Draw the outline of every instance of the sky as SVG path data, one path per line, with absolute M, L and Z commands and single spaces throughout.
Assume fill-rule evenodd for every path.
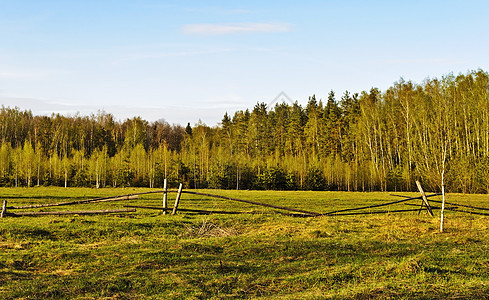
M 421 83 L 426 79 L 481 69 L 489 72 L 489 1 L 416 0 L 406 1 L 241 1 L 71 0 L 0 0 L 0 105 L 28 110 L 37 115 L 61 114 L 66 115 L 89 115 L 104 111 L 112 114 L 119 120 L 140 116 L 150 122 L 163 119 L 170 124 L 204 123 L 210 126 L 218 125 L 226 112 L 233 115 L 236 110 L 252 109 L 257 102 L 271 103 L 279 95 L 279 101 L 290 99 L 304 105 L 312 94 L 324 100 L 332 89 L 338 100 L 346 90 L 352 93 L 366 91 L 376 87 L 383 91 L 400 79 Z

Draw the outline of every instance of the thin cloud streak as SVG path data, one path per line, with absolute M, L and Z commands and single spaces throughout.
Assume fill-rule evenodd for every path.
M 184 34 L 195 35 L 224 35 L 246 33 L 266 33 L 289 32 L 292 30 L 292 26 L 290 24 L 280 23 L 233 23 L 229 24 L 191 24 L 185 25 L 180 29 Z

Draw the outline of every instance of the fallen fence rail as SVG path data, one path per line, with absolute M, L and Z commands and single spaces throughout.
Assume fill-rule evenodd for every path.
M 182 193 L 184 193 L 198 195 L 217 198 L 234 201 L 252 204 L 267 207 L 284 210 L 296 212 L 298 212 L 312 216 L 319 216 L 323 214 L 315 212 L 314 212 L 298 209 L 287 207 L 269 204 L 247 200 L 246 200 L 235 198 L 224 196 L 210 194 L 191 191 L 182 191 Z
M 129 212 L 134 212 L 137 210 L 134 208 L 130 209 L 122 209 L 106 210 L 102 210 L 80 211 L 55 211 L 33 212 L 25 212 L 7 213 L 8 216 L 29 216 L 50 215 L 68 215 L 75 214 L 79 215 L 98 214 L 118 213 Z
M 456 206 L 465 207 L 469 208 L 481 210 L 489 210 L 489 208 L 479 207 L 467 205 L 452 203 L 446 202 L 444 203 L 449 205 Z M 442 203 L 441 201 L 431 200 L 432 202 L 441 203 Z
M 445 210 L 455 210 L 453 211 L 457 210 L 458 207 L 445 207 Z M 403 205 L 410 206 L 420 206 L 416 204 L 406 203 Z M 431 206 L 433 210 L 434 209 L 441 209 L 441 207 L 435 206 Z
M 264 212 L 259 211 L 261 212 L 251 211 L 247 212 L 225 211 L 206 210 L 190 209 L 186 209 L 178 208 L 178 211 L 191 212 L 199 213 L 204 214 L 214 214 L 212 213 L 219 214 L 264 214 Z M 172 208 L 166 208 L 151 206 L 129 205 L 124 205 L 123 207 L 141 208 L 144 209 L 160 210 L 167 211 L 172 211 Z M 296 217 L 312 217 L 309 215 L 305 214 L 301 214 L 289 213 L 277 211 L 276 213 L 283 215 L 291 216 Z
M 445 210 L 449 210 L 451 211 L 465 213 L 469 214 L 482 215 L 489 215 L 489 213 L 485 213 L 473 211 L 462 210 L 458 209 L 458 206 L 468 207 L 471 208 L 484 210 L 488 210 L 487 208 L 483 208 L 465 205 L 463 205 L 451 203 L 452 207 L 445 207 Z M 432 205 L 432 209 L 442 209 L 439 207 L 433 207 Z M 441 201 L 437 201 L 431 200 L 432 202 L 441 203 Z M 413 204 L 405 204 L 408 205 L 415 205 Z M 446 201 L 445 204 L 447 204 Z
M 489 213 L 476 212 L 472 211 L 461 210 L 457 209 L 453 209 L 453 211 L 465 213 L 479 215 L 485 215 L 485 216 L 489 215 Z
M 332 214 L 324 214 L 327 216 L 337 216 L 356 215 L 360 215 L 379 214 L 385 213 L 404 212 L 409 212 L 418 211 L 418 209 L 406 209 L 404 210 L 387 210 L 377 211 L 359 212 L 348 213 Z
M 190 209 L 186 209 L 178 208 L 178 211 L 192 212 L 208 214 L 214 213 L 219 214 L 253 214 L 253 212 L 243 212 L 223 211 L 206 210 Z M 159 210 L 168 211 L 172 211 L 172 208 L 167 208 L 150 206 L 130 205 L 125 205 L 122 207 L 139 208 L 146 209 Z
M 66 206 L 71 205 L 82 204 L 102 202 L 116 201 L 137 199 L 139 196 L 139 194 L 129 194 L 131 195 L 126 195 L 111 197 L 94 198 L 94 199 L 81 200 L 66 202 L 55 203 L 39 204 L 20 206 L 12 206 L 6 207 L 9 209 L 18 209 L 35 208 L 39 208 L 59 206 Z
M 112 196 L 102 197 L 90 199 L 73 201 L 54 203 L 41 204 L 37 204 L 21 206 L 14 206 L 6 207 L 9 209 L 18 209 L 35 208 L 39 208 L 57 206 L 63 206 L 89 203 L 106 202 L 124 200 L 128 200 L 137 199 L 139 195 L 143 195 L 157 193 L 163 193 L 166 191 L 160 190 L 152 191 L 136 193 L 129 194 L 116 196 Z M 165 193 L 178 192 L 175 190 L 169 190 Z
M 445 204 L 448 205 L 455 206 L 453 207 L 445 207 L 445 209 L 459 212 L 475 214 L 480 215 L 489 215 L 489 213 L 484 213 L 467 211 L 458 209 L 458 207 L 463 207 L 470 208 L 478 210 L 485 210 L 485 211 L 489 210 L 489 208 L 484 207 L 480 207 L 456 203 L 448 202 L 445 201 Z M 429 200 L 432 202 L 438 203 L 442 203 L 442 201 L 436 200 Z M 402 197 L 406 197 L 408 196 L 398 195 L 393 195 L 392 196 Z M 440 195 L 442 194 L 437 194 Z
M 421 184 L 416 182 L 422 196 L 412 197 L 400 195 L 392 195 L 398 197 L 403 197 L 404 199 L 365 206 L 337 210 L 324 213 L 321 213 L 295 208 L 230 197 L 194 191 L 183 191 L 181 183 L 178 190 L 167 190 L 165 185 L 163 190 L 150 191 L 117 196 L 112 196 L 82 200 L 54 203 L 26 205 L 24 206 L 6 206 L 5 200 L 1 212 L 1 217 L 8 216 L 51 215 L 74 214 L 88 214 L 107 213 L 134 212 L 138 208 L 158 210 L 163 211 L 163 213 L 170 211 L 175 214 L 177 209 L 186 212 L 191 212 L 203 214 L 252 214 L 257 212 L 222 211 L 194 209 L 186 209 L 178 208 L 178 204 L 182 193 L 234 201 L 281 210 L 275 212 L 278 213 L 303 217 L 332 216 L 362 215 L 388 213 L 420 211 L 425 203 L 427 211 L 431 208 L 426 198 L 442 195 L 439 193 L 425 195 L 420 186 Z M 15 209 L 38 208 L 103 202 L 138 199 L 139 195 L 152 194 L 163 193 L 163 207 L 148 206 L 140 205 L 126 205 L 122 206 L 130 209 L 79 211 L 59 211 L 37 212 L 19 212 L 17 213 L 7 212 L 7 209 Z M 415 205 L 404 203 L 405 202 L 419 199 L 424 200 L 420 209 L 369 210 L 369 209 L 388 206 L 394 204 L 403 203 L 407 205 Z M 447 204 L 455 207 L 446 208 L 455 211 L 484 215 L 489 215 L 489 213 L 480 213 L 458 210 L 458 206 L 466 207 L 474 209 L 489 210 L 489 208 L 485 208 L 444 202 Z M 173 192 L 177 192 L 177 196 L 173 208 L 166 208 L 166 195 Z M 430 200 L 437 203 L 442 201 Z M 439 209 L 437 206 L 432 209 Z M 282 211 L 293 212 L 287 213 Z
M 322 214 L 325 215 L 339 215 L 336 213 L 342 212 L 360 210 L 378 207 L 386 206 L 394 204 L 406 202 L 411 200 L 422 199 L 422 198 L 423 197 L 419 196 L 417 197 L 413 197 L 395 201 L 367 206 L 353 208 L 338 210 Z M 440 195 L 442 195 L 438 193 L 434 194 L 426 195 L 427 198 Z

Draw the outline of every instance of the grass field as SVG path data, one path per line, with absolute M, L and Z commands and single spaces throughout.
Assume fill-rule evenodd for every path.
M 254 213 L 237 215 L 180 213 L 174 216 L 164 215 L 159 211 L 139 209 L 134 213 L 104 215 L 21 217 L 0 219 L 0 299 L 208 299 L 252 298 L 257 299 L 310 299 L 449 298 L 478 299 L 489 298 L 489 216 L 478 216 L 446 211 L 445 233 L 439 234 L 439 211 L 435 211 L 436 218 L 414 212 L 373 215 L 302 218 L 278 214 L 272 209 L 241 203 L 184 194 L 180 208 L 245 211 Z M 310 192 L 233 191 L 206 191 L 216 194 L 321 212 L 401 199 L 384 193 Z M 34 203 L 48 203 L 141 192 L 149 189 L 126 189 L 2 188 L 0 192 L 1 198 L 8 200 L 9 206 Z M 82 210 L 122 208 L 124 204 L 160 206 L 162 194 L 149 194 L 135 200 L 49 208 L 43 210 Z M 448 195 L 448 201 L 489 207 L 489 195 Z M 388 209 L 408 209 L 413 207 L 399 204 Z M 171 194 L 168 202 L 172 205 L 175 194 Z

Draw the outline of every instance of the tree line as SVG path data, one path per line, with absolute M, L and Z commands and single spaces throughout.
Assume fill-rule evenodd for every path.
M 419 84 L 401 79 L 383 92 L 376 88 L 358 93 L 344 92 L 339 98 L 332 90 L 323 101 L 312 94 L 304 107 L 296 103 L 278 103 L 273 108 L 259 102 L 251 109 L 236 111 L 232 115 L 225 113 L 219 126 L 210 127 L 200 122 L 192 126 L 170 125 L 163 120 L 151 123 L 138 117 L 117 122 L 112 115 L 104 112 L 89 116 L 33 116 L 30 111 L 2 107 L 0 114 L 0 184 L 5 186 L 59 185 L 66 186 L 138 186 L 161 187 L 164 178 L 175 184 L 182 181 L 189 188 L 316 190 L 381 191 L 393 190 L 408 191 L 415 189 L 414 180 L 420 180 L 434 190 L 439 188 L 443 172 L 446 187 L 453 192 L 487 192 L 489 188 L 489 79 L 487 71 L 479 70 L 455 76 L 451 74 L 439 78 L 427 79 Z

